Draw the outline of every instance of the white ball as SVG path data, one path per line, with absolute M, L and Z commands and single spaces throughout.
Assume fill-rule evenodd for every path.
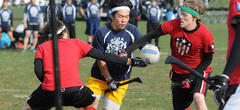
M 157 63 L 160 59 L 160 53 L 158 48 L 156 48 L 158 47 L 151 44 L 148 44 L 144 46 L 141 50 L 141 57 L 145 63 L 149 64 L 153 64 Z

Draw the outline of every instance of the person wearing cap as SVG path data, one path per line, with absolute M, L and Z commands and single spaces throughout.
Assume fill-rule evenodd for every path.
M 201 73 L 203 77 L 208 78 L 212 70 L 210 66 L 215 49 L 214 48 L 213 36 L 209 30 L 201 22 L 201 16 L 205 11 L 204 6 L 202 1 L 198 0 L 186 0 L 181 8 L 181 13 L 180 18 L 175 19 L 167 22 L 162 23 L 158 28 L 141 38 L 127 48 L 126 51 L 128 54 L 137 48 L 141 47 L 147 42 L 152 39 L 157 38 L 163 35 L 169 34 L 171 37 L 170 39 L 171 55 L 183 62 L 190 67 L 196 70 Z M 172 82 L 172 101 L 174 110 L 184 110 L 188 108 L 193 101 L 194 101 L 197 110 L 208 110 L 205 102 L 205 98 L 207 91 L 208 84 L 204 81 L 196 77 L 188 71 L 182 68 L 177 65 L 173 64 L 170 73 L 170 78 Z
M 111 0 L 110 3 L 111 14 L 110 12 L 111 21 L 98 28 L 95 34 L 94 33 L 93 47 L 97 48 L 104 52 L 113 54 L 118 55 L 124 52 L 127 47 L 138 39 L 139 39 L 141 35 L 138 29 L 133 25 L 128 23 L 130 15 L 130 10 L 133 6 L 129 0 Z M 116 84 L 125 82 L 129 80 L 131 74 L 132 66 L 121 65 L 114 63 L 104 61 L 100 60 L 96 60 L 92 67 L 91 72 L 91 76 L 88 80 L 86 86 L 90 88 L 96 95 L 98 102 L 103 95 L 103 110 L 119 110 L 128 87 L 128 85 L 117 87 Z M 129 58 L 133 57 L 133 54 L 129 54 L 128 56 L 124 56 Z M 110 92 L 106 92 L 104 91 L 110 88 Z M 97 104 L 98 107 L 98 103 Z
M 85 86 L 81 79 L 79 75 L 79 60 L 85 57 L 91 57 L 93 58 L 124 65 L 139 66 L 147 66 L 141 59 L 120 57 L 118 56 L 103 52 L 82 41 L 78 39 L 67 39 L 67 30 L 65 25 L 61 21 L 57 21 L 56 28 L 57 28 L 56 37 L 58 38 L 59 62 L 59 66 L 60 80 L 61 84 L 60 86 L 62 97 L 63 102 L 63 106 L 73 106 L 79 109 L 81 108 L 85 108 L 85 110 L 97 110 L 95 105 L 96 101 L 95 95 L 89 88 Z M 34 71 L 37 77 L 41 82 L 40 86 L 27 98 L 27 101 L 22 108 L 22 110 L 46 110 L 50 109 L 56 106 L 55 96 L 56 98 L 55 90 L 54 67 L 53 59 L 52 36 L 51 26 L 48 23 L 44 28 L 44 35 L 47 41 L 39 45 L 35 56 L 34 63 Z

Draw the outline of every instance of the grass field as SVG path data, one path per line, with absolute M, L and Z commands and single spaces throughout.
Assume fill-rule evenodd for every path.
M 164 62 L 165 58 L 170 54 L 169 43 L 169 36 L 162 36 L 160 39 L 161 55 L 161 59 L 159 63 L 154 65 L 150 65 L 145 68 L 133 68 L 132 78 L 139 76 L 143 80 L 143 84 L 130 84 L 126 95 L 123 101 L 123 104 L 121 110 L 171 110 L 172 106 L 171 104 L 171 100 L 170 81 L 168 77 L 170 68 L 170 65 L 165 65 Z M 30 52 L 23 53 L 19 52 L 14 52 L 11 50 L 0 50 L 0 110 L 19 110 L 22 106 L 26 99 L 31 93 L 35 89 L 39 86 L 40 82 L 38 80 L 35 76 L 33 68 L 34 53 Z M 227 43 L 227 24 L 209 24 L 205 26 L 207 26 L 210 30 L 214 36 L 214 40 L 216 49 L 213 59 L 212 65 L 214 72 L 212 75 L 220 74 L 223 69 L 225 64 L 225 60 Z M 90 70 L 94 60 L 90 58 L 80 59 L 79 71 L 82 79 L 85 83 L 90 74 Z M 86 35 L 84 35 L 85 27 L 85 22 L 81 21 L 77 21 L 76 26 L 77 38 L 86 41 Z M 209 91 L 206 99 L 209 110 L 217 110 L 217 106 L 213 100 L 213 92 Z M 146 22 L 142 20 L 139 24 L 139 29 L 144 35 L 146 32 Z M 70 107 L 64 107 L 65 110 L 74 110 L 74 108 Z M 14 24 L 21 22 L 19 18 Z M 195 110 L 194 106 L 192 105 L 191 109 Z M 102 24 L 105 22 L 101 22 Z

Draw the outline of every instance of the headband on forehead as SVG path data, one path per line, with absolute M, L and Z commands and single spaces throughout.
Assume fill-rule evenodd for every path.
M 56 34 L 57 34 L 57 35 L 61 33 L 66 29 L 65 25 L 60 29 L 58 30 Z M 52 37 L 52 34 L 48 34 L 49 37 Z
M 183 5 L 182 7 L 181 5 L 181 11 L 183 11 L 195 16 L 198 16 L 196 17 L 200 18 L 200 14 L 196 11 Z
M 117 11 L 122 10 L 126 10 L 130 11 L 130 8 L 127 6 L 118 6 L 120 7 L 116 7 L 111 9 L 111 13 Z

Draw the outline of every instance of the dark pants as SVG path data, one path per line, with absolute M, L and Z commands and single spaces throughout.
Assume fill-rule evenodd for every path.
M 159 25 L 159 23 L 155 23 L 147 22 L 147 33 L 151 33 L 150 32 L 155 30 L 155 28 L 156 30 Z M 158 48 L 159 46 L 159 42 L 158 44 L 159 40 L 159 37 L 158 37 L 156 38 L 155 39 L 155 44 Z M 151 40 L 148 42 L 151 43 Z
M 134 18 L 130 17 L 129 22 L 131 24 L 135 25 L 137 27 L 138 24 L 136 18 L 132 17 Z
M 71 22 L 67 23 L 65 21 L 65 24 L 69 32 L 70 39 L 71 38 L 76 38 L 75 29 L 75 22 Z

